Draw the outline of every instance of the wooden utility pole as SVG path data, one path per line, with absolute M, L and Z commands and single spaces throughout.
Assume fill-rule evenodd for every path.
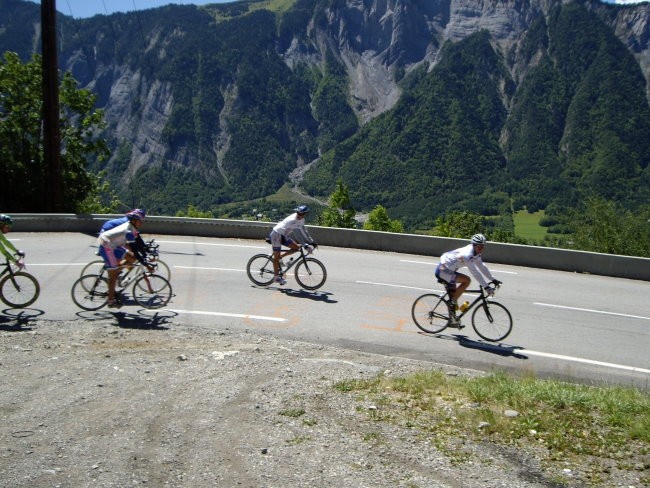
M 47 212 L 55 213 L 63 211 L 63 181 L 60 151 L 61 147 L 60 140 L 59 115 L 59 85 L 57 51 L 56 20 L 56 0 L 41 0 L 42 63 L 43 125 L 44 149 L 44 162 L 47 169 L 45 187 Z

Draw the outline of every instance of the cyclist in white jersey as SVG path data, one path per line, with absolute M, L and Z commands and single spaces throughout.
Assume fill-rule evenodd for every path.
M 299 244 L 289 237 L 292 234 L 298 234 L 301 241 L 306 242 L 317 248 L 317 245 L 307 231 L 304 225 L 304 220 L 309 210 L 308 205 L 300 205 L 295 209 L 295 213 L 290 215 L 276 225 L 271 232 L 269 238 L 272 246 L 273 254 L 274 280 L 281 285 L 286 284 L 286 280 L 280 274 L 281 245 L 285 245 L 292 250 L 298 250 Z M 292 251 L 288 251 L 285 255 Z
M 497 286 L 501 284 L 500 280 L 495 279 L 490 271 L 483 262 L 481 255 L 486 242 L 486 237 L 482 234 L 475 234 L 471 239 L 469 245 L 444 253 L 440 258 L 440 262 L 435 271 L 435 275 L 438 280 L 445 284 L 451 298 L 450 313 L 451 318 L 456 319 L 455 312 L 457 306 L 458 300 L 471 283 L 470 277 L 456 270 L 466 266 L 484 289 L 486 289 L 488 294 L 493 295 L 495 290 L 488 285 L 493 284 Z

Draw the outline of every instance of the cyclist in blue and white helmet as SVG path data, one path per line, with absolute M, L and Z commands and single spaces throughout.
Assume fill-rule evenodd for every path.
M 291 254 L 300 248 L 300 243 L 307 244 L 314 248 L 318 246 L 306 229 L 304 223 L 304 219 L 310 210 L 307 205 L 301 204 L 294 209 L 295 213 L 290 215 L 276 225 L 269 235 L 269 239 L 272 246 L 274 261 L 274 269 L 275 281 L 281 285 L 286 284 L 286 280 L 280 274 L 280 259 L 288 254 Z M 282 253 L 282 245 L 291 249 Z M 290 237 L 292 235 L 297 238 L 299 243 Z M 312 248 L 308 250 L 311 252 Z
M 450 326 L 459 326 L 455 311 L 460 297 L 472 281 L 468 275 L 458 272 L 458 269 L 466 266 L 481 285 L 490 295 L 494 294 L 494 288 L 489 285 L 499 286 L 502 282 L 495 279 L 490 271 L 483 262 L 481 254 L 488 239 L 482 234 L 478 233 L 472 236 L 468 245 L 457 249 L 446 252 L 440 257 L 440 262 L 435 271 L 435 275 L 439 282 L 445 284 L 451 298 L 450 315 Z
M 6 257 L 7 261 L 14 263 L 21 266 L 20 261 L 14 256 L 24 256 L 24 253 L 16 248 L 4 235 L 10 231 L 13 224 L 13 219 L 8 215 L 4 214 L 0 214 L 0 252 Z
M 100 233 L 97 243 L 99 250 L 98 255 L 103 257 L 108 274 L 108 308 L 119 308 L 121 305 L 116 297 L 115 291 L 117 280 L 121 267 L 126 266 L 128 270 L 138 260 L 151 271 L 154 271 L 146 261 L 146 254 L 140 249 L 144 244 L 139 234 L 139 229 L 144 220 L 144 212 L 137 209 L 127 213 L 124 217 L 107 222 Z

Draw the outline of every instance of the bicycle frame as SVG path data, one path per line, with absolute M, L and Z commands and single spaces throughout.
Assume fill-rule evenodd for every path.
M 457 315 L 457 318 L 460 319 L 464 316 L 471 310 L 473 309 L 475 305 L 479 302 L 483 302 L 483 303 L 487 302 L 489 296 L 485 294 L 483 287 L 479 289 L 471 290 L 467 290 L 463 293 L 478 293 L 478 295 L 470 304 L 465 311 Z M 449 292 L 447 292 L 447 296 L 449 296 Z
M 12 263 L 7 259 L 3 265 L 4 266 L 4 270 L 0 273 L 0 278 L 6 274 L 9 274 L 12 278 L 13 280 L 14 272 L 12 268 Z M 23 262 L 20 258 L 18 262 Z
M 304 250 L 304 246 L 301 246 L 297 249 L 285 249 L 281 250 L 280 265 L 280 273 L 283 274 L 289 271 L 294 266 L 299 262 L 304 261 L 306 257 Z M 293 255 L 299 251 L 300 256 L 292 260 L 283 268 L 282 263 L 282 259 L 287 256 Z M 271 254 L 269 258 L 273 259 L 273 254 Z

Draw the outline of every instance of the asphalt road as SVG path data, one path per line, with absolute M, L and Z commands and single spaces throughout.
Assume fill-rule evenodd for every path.
M 436 258 L 403 254 L 321 247 L 314 255 L 327 266 L 328 278 L 324 286 L 315 292 L 303 292 L 291 276 L 286 286 L 256 287 L 246 277 L 245 265 L 252 254 L 269 251 L 269 246 L 262 241 L 181 236 L 153 236 L 160 245 L 161 257 L 171 268 L 174 297 L 167 308 L 155 312 L 142 310 L 135 306 L 125 306 L 117 312 L 105 309 L 92 313 L 79 310 L 70 299 L 70 289 L 85 264 L 95 258 L 95 239 L 89 235 L 73 233 L 12 233 L 7 236 L 27 254 L 27 271 L 36 276 L 41 284 L 41 295 L 31 308 L 22 310 L 2 308 L 0 321 L 7 322 L 17 315 L 50 320 L 91 319 L 98 315 L 114 315 L 120 325 L 153 327 L 164 323 L 187 324 L 218 328 L 245 329 L 311 342 L 330 344 L 350 349 L 448 364 L 490 371 L 502 369 L 587 383 L 632 385 L 646 390 L 650 388 L 650 282 L 501 265 L 488 263 L 494 275 L 504 283 L 495 299 L 508 307 L 514 319 L 513 333 L 500 344 L 487 343 L 477 336 L 470 324 L 461 331 L 449 329 L 436 336 L 420 333 L 410 318 L 411 304 L 420 294 L 440 289 L 433 276 Z

